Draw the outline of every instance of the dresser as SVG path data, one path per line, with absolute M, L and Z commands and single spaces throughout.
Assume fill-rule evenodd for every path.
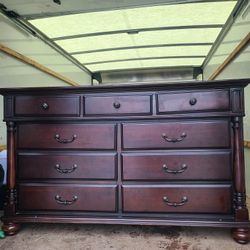
M 6 197 L 2 228 L 8 236 L 15 234 L 23 223 L 78 223 L 183 226 L 227 227 L 232 229 L 232 236 L 238 243 L 248 243 L 250 225 L 246 203 L 243 146 L 244 87 L 249 83 L 250 79 L 203 82 L 193 81 L 170 83 L 109 85 L 86 87 L 63 87 L 0 89 L 0 93 L 4 96 L 4 120 L 7 125 L 7 147 L 8 189 Z

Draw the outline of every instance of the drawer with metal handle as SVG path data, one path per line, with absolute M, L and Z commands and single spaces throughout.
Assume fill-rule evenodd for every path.
M 150 123 L 125 123 L 122 125 L 123 137 L 123 149 L 147 149 L 192 148 L 222 148 L 230 146 L 230 121 L 225 119 L 226 120 L 218 120 L 176 121 L 170 121 Z
M 212 150 L 202 151 L 179 151 L 155 153 L 144 152 L 136 153 L 122 153 L 123 180 L 230 180 L 232 172 L 231 167 L 231 156 L 230 151 L 220 150 Z
M 85 114 L 88 115 L 148 115 L 152 113 L 152 99 L 151 95 L 132 95 L 116 95 L 94 96 L 85 96 Z
M 160 113 L 183 112 L 211 111 L 212 110 L 220 110 L 222 111 L 229 110 L 230 106 L 229 91 L 225 90 L 215 90 L 211 91 L 192 91 L 188 92 L 178 91 L 174 92 L 164 93 L 157 95 L 157 112 Z
M 225 213 L 223 214 L 231 213 L 232 208 L 231 205 L 231 185 L 227 184 L 215 185 L 186 185 L 184 184 L 180 185 L 123 185 L 123 212 L 146 212 L 163 213 L 167 212 L 176 213 Z
M 86 180 L 91 179 L 110 180 L 116 178 L 116 153 L 73 153 L 65 152 L 57 153 L 53 152 L 47 153 L 18 153 L 18 178 L 21 179 L 84 179 Z
M 117 185 L 96 185 L 66 184 L 19 184 L 19 210 L 63 210 L 86 211 L 115 212 L 116 210 L 116 195 Z
M 15 96 L 15 115 L 20 116 L 64 116 L 75 117 L 80 116 L 80 97 L 81 96 L 77 95 L 67 96 Z
M 116 128 L 114 124 L 20 124 L 18 132 L 18 148 L 36 148 L 59 149 L 115 149 L 116 145 Z

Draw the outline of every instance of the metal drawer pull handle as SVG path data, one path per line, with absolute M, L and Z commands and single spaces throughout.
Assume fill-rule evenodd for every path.
M 58 204 L 67 205 L 71 205 L 75 202 L 77 201 L 78 197 L 74 195 L 74 197 L 73 195 L 71 202 L 70 200 L 66 200 L 62 199 L 62 197 L 58 195 L 57 196 L 56 194 L 55 199 Z
M 195 98 L 191 98 L 189 102 L 190 105 L 192 106 L 196 104 L 197 103 L 197 99 Z
M 167 173 L 176 174 L 183 173 L 187 168 L 188 167 L 187 164 L 186 165 L 185 163 L 181 165 L 181 169 L 177 170 L 172 170 L 168 168 L 166 164 L 163 164 L 162 169 L 163 167 L 163 170 Z
M 56 164 L 55 167 L 56 170 L 60 173 L 66 174 L 74 172 L 77 168 L 77 165 L 75 164 L 71 167 L 73 168 L 66 169 L 62 169 L 60 165 L 61 164 Z
M 169 206 L 173 207 L 182 206 L 189 201 L 188 200 L 188 199 L 185 195 L 180 202 L 170 202 L 168 198 L 169 197 L 164 196 L 163 199 L 164 202 Z
M 119 109 L 121 106 L 122 105 L 118 102 L 114 102 L 113 105 L 115 109 Z
M 47 104 L 46 102 L 41 105 L 41 106 L 43 110 L 48 110 L 49 108 L 48 102 Z
M 183 140 L 184 140 L 184 138 L 188 135 L 184 132 L 183 132 L 180 137 L 181 138 L 168 138 L 168 136 L 164 133 L 163 132 L 162 137 L 165 141 L 174 143 L 179 142 Z
M 60 143 L 66 144 L 67 143 L 71 143 L 78 137 L 74 134 L 71 139 L 60 139 L 60 135 L 58 134 L 56 134 L 54 138 Z

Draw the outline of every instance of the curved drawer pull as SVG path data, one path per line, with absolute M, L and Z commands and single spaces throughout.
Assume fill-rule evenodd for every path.
M 49 108 L 49 104 L 45 102 L 42 104 L 41 105 L 42 109 L 44 110 L 48 110 Z
M 163 169 L 166 173 L 176 174 L 183 173 L 187 168 L 188 167 L 187 164 L 185 164 L 185 163 L 181 165 L 181 169 L 177 170 L 173 170 L 169 169 L 167 165 L 165 164 L 164 163 L 162 167 Z
M 174 143 L 179 142 L 185 139 L 183 138 L 186 138 L 187 134 L 184 132 L 183 132 L 180 137 L 181 138 L 168 138 L 168 136 L 164 133 L 163 132 L 162 137 L 165 141 Z
M 66 144 L 67 143 L 71 143 L 78 137 L 74 134 L 71 139 L 60 139 L 60 135 L 58 134 L 56 134 L 54 138 L 60 143 Z
M 60 173 L 66 174 L 74 172 L 77 168 L 77 164 L 74 164 L 71 168 L 67 169 L 62 169 L 60 165 L 61 164 L 56 164 L 55 167 L 56 170 Z
M 168 198 L 169 197 L 164 196 L 163 199 L 164 202 L 169 206 L 173 207 L 182 206 L 189 201 L 188 200 L 188 199 L 185 195 L 180 202 L 170 202 Z
M 74 195 L 72 198 L 72 200 L 66 200 L 62 199 L 62 197 L 58 195 L 57 196 L 56 194 L 55 199 L 58 204 L 67 205 L 71 205 L 75 202 L 77 201 L 78 197 Z

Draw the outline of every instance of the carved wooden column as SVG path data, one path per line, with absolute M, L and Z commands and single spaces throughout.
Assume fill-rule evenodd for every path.
M 248 210 L 246 206 L 245 180 L 244 165 L 243 130 L 242 117 L 233 117 L 234 143 L 234 195 L 235 217 L 235 221 L 248 221 Z M 240 243 L 244 244 L 249 242 L 249 229 L 245 228 L 233 228 L 232 231 L 232 235 L 235 240 Z
M 15 123 L 13 122 L 7 122 L 7 191 L 6 198 L 4 206 L 4 211 L 5 217 L 9 218 L 10 217 L 15 215 L 16 211 L 16 167 L 15 146 L 16 148 L 15 141 L 15 134 L 16 130 Z M 2 227 L 2 230 L 8 235 L 13 235 L 19 230 L 20 226 L 20 225 L 10 221 L 7 219 L 4 223 Z

